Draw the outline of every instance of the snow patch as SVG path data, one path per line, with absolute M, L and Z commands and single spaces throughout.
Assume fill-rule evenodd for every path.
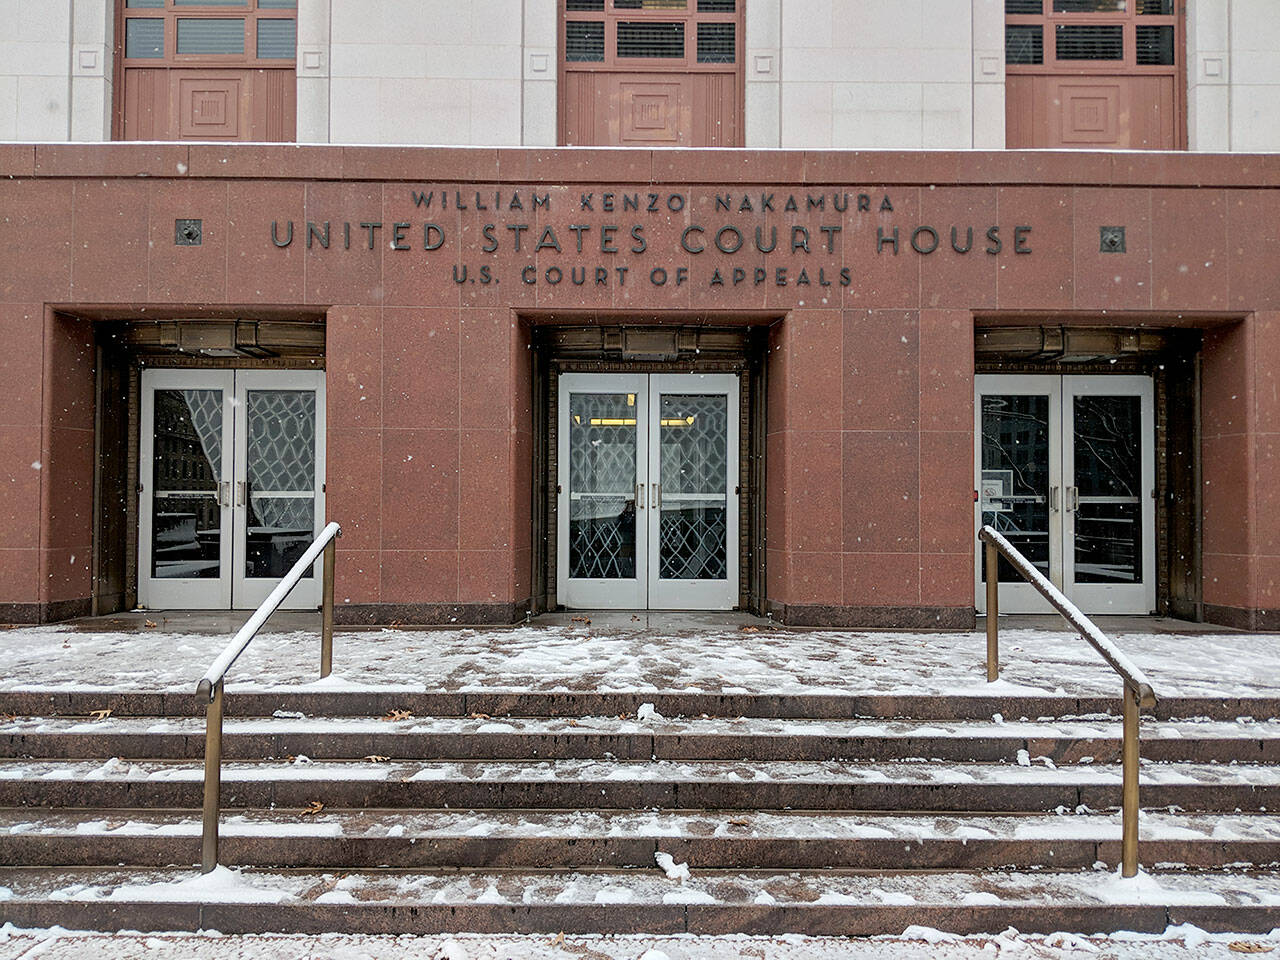
M 672 856 L 663 852 L 655 852 L 654 857 L 656 863 L 669 879 L 678 881 L 683 884 L 686 880 L 690 879 L 691 874 L 687 863 L 676 864 Z

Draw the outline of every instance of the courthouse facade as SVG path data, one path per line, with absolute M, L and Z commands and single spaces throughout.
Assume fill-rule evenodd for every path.
M 1280 386 L 1280 155 L 1280 21 L 1265 0 L 795 0 L 74 0 L 58 11 L 21 7 L 14 39 L 0 40 L 0 363 L 7 386 L 0 409 L 0 621 L 39 623 L 130 608 L 230 609 L 256 606 L 329 518 L 339 522 L 337 613 L 345 623 L 508 623 L 555 608 L 750 610 L 801 626 L 970 627 L 986 596 L 976 529 L 992 523 L 1088 612 L 1168 615 L 1259 629 L 1280 624 Z M 1039 600 L 1002 569 L 1002 609 L 1036 611 Z M 314 576 L 293 597 L 299 607 L 317 602 Z

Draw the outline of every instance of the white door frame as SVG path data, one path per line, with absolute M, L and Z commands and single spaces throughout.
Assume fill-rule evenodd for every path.
M 231 492 L 233 477 L 233 442 L 234 434 L 232 410 L 234 375 L 232 370 L 147 369 L 142 372 L 142 386 L 139 458 L 138 603 L 147 608 L 225 609 L 231 606 L 232 537 L 231 532 Z M 217 495 L 220 505 L 219 578 L 157 578 L 152 576 L 152 542 L 154 529 L 155 395 L 156 390 L 205 390 L 222 390 L 222 417 L 221 470 Z
M 156 369 L 143 371 L 139 447 L 139 484 L 138 603 L 151 609 L 255 609 L 279 581 L 245 577 L 248 505 L 241 491 L 246 477 L 247 439 L 247 391 L 251 389 L 312 390 L 316 392 L 316 453 L 315 504 L 312 537 L 317 536 L 324 522 L 325 444 L 325 374 L 321 371 L 201 369 Z M 220 389 L 223 395 L 222 462 L 217 494 L 220 504 L 219 578 L 155 578 L 150 575 L 152 558 L 155 434 L 154 391 L 173 389 Z M 321 567 L 318 559 L 309 580 L 304 578 L 280 606 L 287 609 L 312 609 L 319 605 L 321 592 Z
M 649 385 L 649 375 L 623 373 L 607 374 L 565 373 L 559 377 L 558 394 L 557 455 L 557 595 L 560 603 L 571 608 L 600 609 L 641 609 L 647 605 L 648 573 L 648 523 L 643 522 L 646 488 L 642 486 L 647 469 L 649 432 L 645 427 Z M 624 579 L 570 578 L 569 573 L 571 485 L 570 478 L 569 414 L 571 393 L 634 394 L 636 475 L 631 478 L 632 503 L 634 507 L 635 537 L 634 577 Z
M 1087 614 L 1149 614 L 1155 607 L 1155 539 L 1154 398 L 1152 378 L 1140 375 L 1042 375 L 988 374 L 975 376 L 974 430 L 975 444 L 974 483 L 981 496 L 974 506 L 975 532 L 982 523 L 982 396 L 987 395 L 1037 395 L 1049 398 L 1049 475 L 1048 518 L 1050 580 Z M 1075 520 L 1074 487 L 1074 398 L 1083 395 L 1139 397 L 1142 438 L 1141 491 L 1143 535 L 1142 582 L 1131 584 L 1076 584 L 1074 569 Z M 1050 613 L 1054 610 L 1031 585 L 1021 581 L 1000 584 L 1000 609 L 1002 613 Z M 986 612 L 985 584 L 982 578 L 983 546 L 975 541 L 975 608 L 980 615 Z
M 648 606 L 655 609 L 706 610 L 729 610 L 737 605 L 739 590 L 738 496 L 739 410 L 739 377 L 735 374 L 652 374 L 650 380 L 649 423 L 649 528 L 650 576 Z M 661 398 L 663 394 L 706 394 L 727 397 L 725 502 L 726 508 L 726 578 L 721 580 L 661 579 L 659 558 L 662 496 L 659 434 L 661 429 Z
M 559 376 L 557 440 L 557 597 L 565 607 L 584 609 L 652 609 L 727 610 L 737 606 L 739 591 L 739 507 L 738 486 L 740 381 L 738 374 L 611 374 L 569 373 Z M 726 577 L 722 580 L 663 580 L 658 577 L 661 521 L 660 456 L 661 394 L 722 394 L 727 398 L 726 451 Z M 569 526 L 571 499 L 568 417 L 570 393 L 634 393 L 636 416 L 636 475 L 632 481 L 636 521 L 634 579 L 586 579 L 569 577 Z
M 252 390 L 315 391 L 315 477 L 313 490 L 315 505 L 309 543 L 318 535 L 324 524 L 325 452 L 325 375 L 322 371 L 241 370 L 236 373 L 235 402 L 235 454 L 236 476 L 233 512 L 233 602 L 236 609 L 256 609 L 279 583 L 280 578 L 249 578 L 245 576 L 248 541 L 249 502 L 246 495 L 248 451 L 248 392 Z M 321 560 L 317 559 L 312 568 L 311 577 L 302 579 L 281 604 L 281 609 L 314 609 L 321 603 Z

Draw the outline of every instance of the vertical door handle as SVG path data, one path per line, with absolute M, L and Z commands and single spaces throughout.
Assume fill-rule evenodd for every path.
M 657 509 L 661 506 L 661 483 L 652 483 L 652 487 L 651 504 L 652 508 Z
M 223 508 L 231 506 L 231 481 L 221 481 L 217 487 L 217 502 L 219 507 Z
M 1066 508 L 1068 512 L 1074 512 L 1079 510 L 1079 496 L 1078 487 L 1072 486 L 1067 488 L 1067 503 Z
M 237 482 L 237 505 L 242 507 L 246 505 L 247 482 L 242 480 Z
M 1049 508 L 1051 512 L 1057 512 L 1059 509 L 1059 487 L 1055 486 L 1050 486 L 1049 491 Z
M 636 501 L 636 507 L 641 510 L 645 508 L 645 485 L 639 482 L 636 486 L 636 491 L 635 495 Z

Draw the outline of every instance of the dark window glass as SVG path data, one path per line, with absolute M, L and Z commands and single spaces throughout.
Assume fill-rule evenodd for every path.
M 174 0 L 174 7 L 240 7 L 242 8 L 250 6 L 248 0 Z
M 152 9 L 164 7 L 164 0 L 126 0 L 125 8 L 143 8 Z
M 698 12 L 705 13 L 731 13 L 736 12 L 736 0 L 698 0 L 697 7 Z
M 257 29 L 257 58 L 262 59 L 293 59 L 296 54 L 296 20 L 290 19 L 259 19 Z
M 258 9 L 296 9 L 297 5 L 297 0 L 258 0 Z
M 1054 0 L 1053 9 L 1054 13 L 1122 13 L 1126 11 L 1127 0 Z
M 1006 63 L 1020 65 L 1043 64 L 1043 29 L 1041 25 L 1006 24 Z
M 1172 16 L 1174 13 L 1174 4 L 1173 0 L 1138 0 L 1137 11 L 1138 15 L 1163 15 Z
M 1043 0 L 1005 0 L 1005 10 L 1006 14 L 1021 15 L 1039 15 L 1043 13 Z
M 659 58 L 680 59 L 684 58 L 684 22 L 618 22 L 617 56 L 621 58 Z
M 1056 29 L 1056 55 L 1059 60 L 1123 60 L 1123 27 L 1119 25 L 1059 25 Z
M 245 51 L 245 21 L 241 19 L 181 19 L 177 20 L 177 53 L 192 55 L 243 55 Z
M 126 26 L 125 51 L 126 58 L 162 58 L 164 54 L 164 19 L 128 18 L 125 22 Z
M 580 11 L 603 11 L 604 7 L 604 0 L 566 0 L 566 10 L 573 12 Z
M 1140 65 L 1171 65 L 1175 64 L 1174 49 L 1174 27 L 1170 25 L 1159 26 L 1137 25 L 1136 30 L 1136 62 Z
M 698 23 L 697 28 L 697 59 L 699 63 L 736 63 L 736 25 L 732 23 Z
M 566 29 L 566 61 L 571 62 L 604 62 L 604 24 L 599 22 L 567 21 L 565 25 Z
M 687 9 L 687 0 L 615 0 L 614 5 L 615 9 L 640 10 L 682 10 Z

